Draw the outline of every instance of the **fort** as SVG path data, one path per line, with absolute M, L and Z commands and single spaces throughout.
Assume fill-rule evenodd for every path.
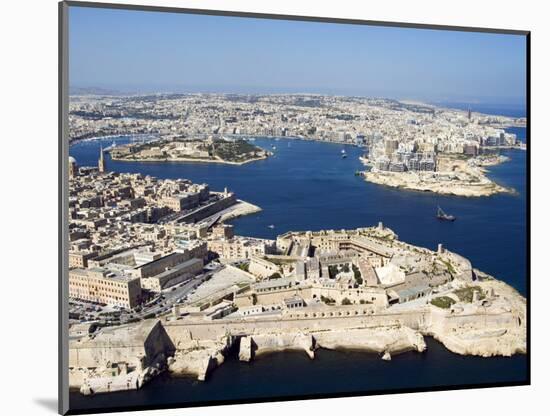
M 433 337 L 454 353 L 487 357 L 526 353 L 526 300 L 511 287 L 472 267 L 467 259 L 440 246 L 434 251 L 401 242 L 393 231 L 380 224 L 374 227 L 345 230 L 290 232 L 278 236 L 273 253 L 226 265 L 205 282 L 184 302 L 174 305 L 168 313 L 136 323 L 101 329 L 76 336 L 70 341 L 70 385 L 86 394 L 141 388 L 147 381 L 164 370 L 176 376 L 192 376 L 204 381 L 233 352 L 243 361 L 250 361 L 270 352 L 298 349 L 314 359 L 316 349 L 350 349 L 379 354 L 382 360 L 391 360 L 392 356 L 407 351 L 424 352 L 426 348 L 425 336 Z M 227 235 L 229 227 L 220 225 L 214 234 Z
M 240 165 L 251 162 L 266 159 L 270 153 L 241 139 L 228 139 L 217 136 L 210 136 L 204 140 L 189 138 L 170 138 L 142 143 L 133 143 L 113 148 L 110 152 L 112 160 L 123 161 L 160 162 L 183 162 L 218 163 Z

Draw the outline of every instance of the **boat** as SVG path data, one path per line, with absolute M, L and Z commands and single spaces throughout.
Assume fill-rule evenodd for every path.
M 446 214 L 438 205 L 437 216 L 436 216 L 439 220 L 450 221 L 455 221 L 456 217 L 452 215 Z
M 109 151 L 115 148 L 116 147 L 116 143 L 114 140 L 111 145 L 105 148 L 104 150 L 108 152 Z
M 272 148 L 274 151 L 276 148 L 276 146 L 273 145 Z
M 273 229 L 276 227 L 272 224 L 267 226 L 269 227 L 267 228 Z
M 341 151 L 342 158 L 347 158 L 347 154 L 345 150 L 343 148 Z

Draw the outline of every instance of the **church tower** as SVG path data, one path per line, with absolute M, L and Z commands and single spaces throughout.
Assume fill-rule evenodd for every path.
M 69 172 L 69 178 L 73 178 L 78 175 L 78 166 L 75 158 L 71 156 L 69 156 L 69 164 L 68 168 Z
M 99 173 L 105 173 L 106 169 L 105 163 L 104 154 L 102 147 L 100 149 L 100 154 L 98 162 L 98 167 Z

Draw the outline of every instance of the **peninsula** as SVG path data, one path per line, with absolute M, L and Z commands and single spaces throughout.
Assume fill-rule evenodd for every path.
M 425 336 L 432 336 L 457 355 L 505 356 L 526 353 L 526 301 L 515 289 L 474 268 L 469 260 L 439 244 L 434 251 L 400 241 L 396 233 L 383 225 L 347 230 L 289 231 L 272 240 L 235 235 L 232 225 L 222 222 L 233 215 L 226 210 L 240 206 L 233 216 L 259 209 L 237 201 L 231 192 L 212 193 L 206 184 L 198 185 L 185 180 L 160 180 L 139 175 L 106 172 L 101 154 L 97 168 L 79 168 L 73 158 L 69 163 L 70 187 L 69 283 L 70 305 L 69 377 L 71 387 L 87 395 L 140 388 L 164 370 L 176 376 L 192 376 L 204 381 L 235 350 L 241 361 L 249 361 L 271 351 L 302 350 L 313 360 L 317 349 L 349 348 L 379 354 L 384 361 L 404 351 L 426 351 Z
M 492 181 L 485 175 L 486 171 L 484 167 L 496 165 L 508 161 L 506 156 L 481 156 L 469 158 L 455 155 L 438 156 L 438 161 L 434 171 L 389 171 L 374 167 L 361 173 L 365 180 L 377 184 L 408 190 L 468 197 L 475 197 L 488 196 L 500 193 L 514 193 L 513 189 L 502 186 Z M 370 163 L 362 159 L 365 164 Z
M 109 172 L 101 150 L 97 167 L 80 167 L 74 158 L 69 158 L 69 378 L 71 387 L 86 395 L 141 388 L 160 372 L 206 380 L 235 351 L 241 361 L 250 361 L 272 351 L 299 350 L 314 360 L 317 350 L 346 348 L 378 354 L 385 361 L 404 351 L 425 352 L 427 336 L 432 337 L 456 354 L 486 357 L 525 354 L 527 347 L 526 299 L 508 285 L 476 269 L 469 260 L 440 244 L 430 249 L 407 244 L 383 224 L 348 230 L 287 231 L 272 239 L 237 235 L 229 220 L 261 210 L 226 189 L 213 193 L 208 184 L 198 184 L 186 179 L 157 179 L 146 175 Z M 516 136 L 500 128 L 520 121 L 385 100 L 355 98 L 284 96 L 252 97 L 185 95 L 152 99 L 151 106 L 139 113 L 127 113 L 143 107 L 137 98 L 102 100 L 92 106 L 76 100 L 83 110 L 73 114 L 75 138 L 88 134 L 111 133 L 130 124 L 137 134 L 161 134 L 160 140 L 116 146 L 109 149 L 112 159 L 123 161 L 199 162 L 240 164 L 270 156 L 266 151 L 236 137 L 258 131 L 265 135 L 285 135 L 366 146 L 364 160 L 372 166 L 365 179 L 399 187 L 467 196 L 479 196 L 511 191 L 487 179 L 484 168 L 506 159 L 485 149 L 519 145 Z M 342 161 L 338 148 L 334 159 Z
M 174 137 L 140 143 L 134 143 L 114 147 L 109 150 L 112 160 L 123 161 L 156 162 L 190 162 L 219 163 L 240 165 L 251 162 L 265 159 L 271 154 L 259 147 L 253 145 L 242 139 L 230 139 L 210 136 L 203 140 Z
M 72 329 L 75 334 L 70 343 L 70 384 L 84 395 L 140 388 L 159 372 L 167 371 L 176 376 L 192 376 L 204 381 L 236 348 L 240 361 L 250 361 L 266 353 L 287 350 L 301 350 L 313 360 L 317 349 L 350 349 L 379 354 L 381 359 L 389 361 L 393 355 L 408 351 L 425 352 L 425 336 L 432 336 L 453 353 L 486 357 L 526 353 L 526 299 L 509 286 L 474 268 L 467 259 L 440 246 L 434 251 L 401 242 L 393 231 L 381 225 L 353 230 L 290 232 L 280 235 L 267 252 L 246 258 L 227 248 L 236 243 L 237 236 L 227 238 L 232 227 L 222 224 L 214 227 L 206 238 L 209 251 L 218 254 L 221 264 L 206 279 L 199 277 L 192 292 L 171 307 L 169 311 L 129 324 L 93 329 L 78 323 Z M 140 269 L 151 267 L 145 263 Z
M 527 119 L 491 115 L 436 106 L 429 104 L 377 98 L 296 94 L 268 95 L 202 94 L 161 94 L 144 97 L 71 96 L 71 140 L 120 134 L 129 135 L 153 135 L 162 139 L 156 141 L 119 146 L 110 150 L 113 161 L 196 162 L 241 164 L 267 158 L 270 153 L 251 144 L 247 139 L 255 136 L 296 138 L 359 146 L 364 149 L 364 159 L 373 168 L 360 172 L 367 181 L 395 188 L 461 196 L 478 197 L 513 191 L 491 181 L 476 160 L 487 157 L 498 157 L 499 149 L 525 149 L 526 145 L 517 138 L 511 127 L 524 127 Z

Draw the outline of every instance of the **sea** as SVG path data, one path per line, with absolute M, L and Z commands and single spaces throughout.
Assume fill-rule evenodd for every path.
M 434 250 L 439 243 L 471 260 L 473 266 L 508 283 L 523 294 L 527 295 L 527 215 L 526 150 L 500 150 L 501 154 L 511 157 L 510 161 L 489 168 L 489 175 L 495 182 L 515 189 L 516 193 L 477 198 L 467 198 L 393 189 L 366 182 L 354 173 L 364 168 L 359 160 L 364 150 L 355 146 L 285 138 L 279 139 L 256 137 L 253 143 L 274 153 L 273 157 L 241 166 L 199 163 L 148 163 L 112 161 L 107 155 L 107 167 L 110 171 L 140 173 L 161 178 L 186 178 L 198 183 L 208 183 L 213 190 L 229 189 L 242 199 L 261 207 L 263 212 L 233 220 L 236 234 L 270 239 L 290 230 L 348 229 L 375 225 L 381 222 L 396 232 L 401 240 Z M 313 361 L 302 352 L 283 352 L 261 357 L 250 363 L 241 363 L 232 355 L 202 383 L 189 378 L 173 378 L 165 374 L 155 379 L 140 390 L 92 396 L 70 392 L 70 407 L 74 410 L 90 411 L 106 408 L 197 405 L 205 402 L 216 403 L 323 395 L 378 393 L 414 389 L 436 389 L 475 385 L 481 386 L 526 382 L 529 363 L 526 356 L 488 358 L 464 357 L 451 353 L 435 340 L 427 338 L 428 349 L 424 353 L 410 352 L 396 356 L 388 363 L 374 353 L 318 350 Z M 70 152 L 80 166 L 96 165 L 100 148 L 129 142 L 130 138 L 122 137 L 84 141 L 71 145 Z M 458 218 L 455 222 L 441 222 L 435 218 L 437 205 Z M 526 128 L 510 128 L 522 141 L 526 141 Z M 342 149 L 348 154 L 347 158 L 340 157 Z

